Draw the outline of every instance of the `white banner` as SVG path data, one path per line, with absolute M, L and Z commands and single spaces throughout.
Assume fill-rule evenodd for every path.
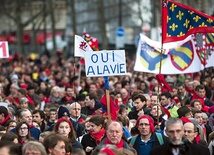
M 0 58 L 9 58 L 9 51 L 8 42 L 6 41 L 0 41 Z
M 74 48 L 74 57 L 84 57 L 85 52 L 88 51 L 93 51 L 90 46 L 81 36 L 75 35 L 75 38 L 74 45 L 75 43 Z
M 122 75 L 126 75 L 126 66 L 125 51 L 123 50 L 114 50 L 110 51 L 99 51 L 93 52 L 89 51 L 85 52 L 85 68 L 86 76 L 89 77 L 108 76 Z
M 190 35 L 189 37 L 182 41 L 170 43 L 167 43 L 163 45 L 163 50 L 162 61 L 161 74 L 179 74 L 197 72 L 205 68 L 203 66 L 195 49 L 193 39 Z M 160 55 L 161 44 L 162 43 L 151 40 L 144 35 L 141 34 L 136 56 L 136 60 L 134 68 L 135 71 L 153 73 L 159 73 L 160 63 Z M 206 67 L 211 66 L 209 65 L 214 66 L 214 63 L 210 64 L 211 58 L 214 57 L 212 52 L 212 55 L 207 59 L 207 63 Z

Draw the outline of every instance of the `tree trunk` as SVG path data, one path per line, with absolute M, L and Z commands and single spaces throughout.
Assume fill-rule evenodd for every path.
M 76 34 L 77 33 L 77 29 L 76 18 L 75 5 L 75 0 L 71 0 L 71 6 L 70 4 L 71 8 L 71 19 L 72 23 L 73 33 Z
M 21 11 L 20 9 L 22 4 L 21 0 L 17 0 L 16 3 L 16 20 L 17 28 L 16 32 L 17 44 L 17 52 L 24 56 L 25 52 L 24 50 L 23 39 L 23 27 L 21 19 Z
M 97 9 L 98 13 L 99 25 L 101 33 L 102 41 L 102 49 L 107 49 L 108 47 L 108 39 L 106 33 L 106 25 L 105 16 L 104 9 L 105 11 L 104 7 L 103 0 L 97 0 L 97 5 L 98 3 L 97 7 L 98 7 Z
M 54 10 L 53 3 L 54 5 L 53 1 L 55 0 L 49 0 L 49 4 L 50 10 L 49 8 L 51 20 L 51 27 L 52 35 L 53 47 L 53 51 L 52 55 L 55 55 L 57 50 L 56 44 L 56 40 L 55 35 L 56 37 L 55 24 L 55 19 Z

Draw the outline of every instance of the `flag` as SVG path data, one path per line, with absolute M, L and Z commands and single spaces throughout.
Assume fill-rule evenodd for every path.
M 98 43 L 98 39 L 94 37 L 92 37 L 86 32 L 84 32 L 83 35 L 84 40 L 87 42 L 94 52 L 95 51 L 99 51 Z
M 77 35 L 75 35 L 75 41 L 74 45 L 75 43 L 74 50 L 74 56 L 77 57 L 82 57 L 82 58 L 84 57 L 84 53 L 87 51 L 93 51 L 89 44 L 88 45 L 87 41 L 84 40 L 81 36 Z
M 161 87 L 166 89 L 171 92 L 173 92 L 172 88 L 171 88 L 167 82 L 165 80 L 163 75 L 162 74 L 158 74 L 157 73 L 156 78 L 158 82 Z
M 183 40 L 184 39 L 188 36 L 192 34 L 201 33 L 210 33 L 214 32 L 214 17 L 212 17 L 206 14 L 196 10 L 190 7 L 171 0 L 162 0 L 162 43 L 164 43 Z
M 197 72 L 203 69 L 204 68 L 196 51 L 196 49 L 194 45 L 194 39 L 192 35 L 181 41 L 172 42 L 168 43 L 165 43 L 163 47 L 162 62 L 161 74 L 181 74 L 193 72 Z M 140 36 L 140 40 L 138 45 L 135 64 L 134 69 L 135 71 L 153 73 L 158 74 L 159 72 L 161 51 L 160 53 L 161 42 L 156 42 L 141 34 Z M 214 63 L 210 64 L 211 60 L 210 59 L 214 57 L 214 55 L 210 56 L 208 56 L 209 64 L 213 66 L 214 64 Z
M 118 104 L 118 100 L 116 98 L 113 102 L 113 100 L 110 96 L 110 111 L 111 119 L 115 121 L 116 121 L 118 114 L 119 108 Z M 103 95 L 101 99 L 100 100 L 101 103 L 103 108 L 103 113 L 104 111 L 106 115 L 108 115 L 107 108 L 107 102 L 106 95 Z

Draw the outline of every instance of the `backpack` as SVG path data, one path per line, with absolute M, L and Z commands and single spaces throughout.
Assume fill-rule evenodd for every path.
M 155 132 L 156 135 L 160 145 L 164 144 L 163 137 L 162 139 L 162 134 Z M 130 143 L 133 147 L 136 140 L 137 136 L 135 136 L 131 138 L 131 139 Z

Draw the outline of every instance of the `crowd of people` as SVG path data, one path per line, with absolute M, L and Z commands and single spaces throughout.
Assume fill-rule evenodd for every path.
M 214 155 L 214 73 L 212 68 L 196 73 L 173 75 L 165 75 L 165 81 L 171 87 L 172 91 L 159 84 L 155 74 L 148 73 L 132 72 L 135 59 L 127 58 L 127 70 L 128 74 L 124 76 L 116 76 L 108 77 L 109 85 L 109 91 L 111 103 L 111 115 L 109 115 L 104 97 L 106 97 L 106 89 L 103 77 L 86 77 L 84 73 L 84 68 L 77 58 L 65 58 L 62 53 L 58 53 L 57 57 L 52 58 L 45 54 L 39 56 L 34 54 L 24 57 L 20 57 L 16 54 L 9 58 L 0 60 L 1 69 L 0 78 L 0 154 L 9 155 L 29 155 L 33 154 L 42 155 L 123 155 L 154 155 L 158 154 L 171 155 Z

